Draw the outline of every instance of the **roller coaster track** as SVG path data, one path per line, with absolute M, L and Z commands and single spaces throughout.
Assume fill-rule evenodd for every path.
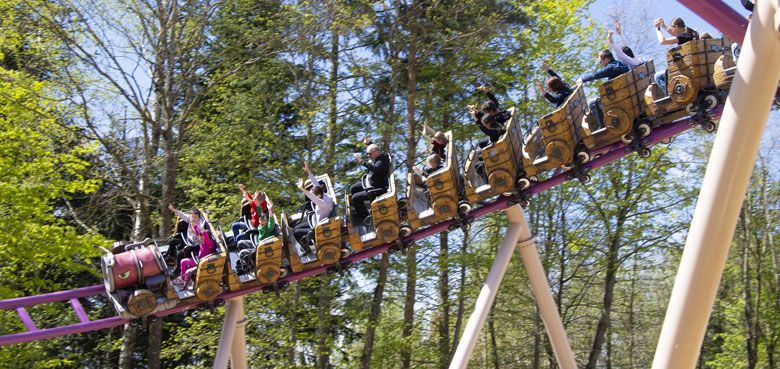
M 105 288 L 102 284 L 88 287 L 33 296 L 23 297 L 0 301 L 0 310 L 15 310 L 27 331 L 0 336 L 0 346 L 41 340 L 120 326 L 129 322 L 117 316 L 91 320 L 78 299 L 95 297 L 105 294 Z M 516 194 L 499 197 L 495 200 L 474 209 L 464 218 L 445 221 L 420 230 L 400 239 L 401 244 L 408 245 L 415 241 L 466 225 L 474 220 L 495 212 L 500 211 L 542 192 L 575 178 L 571 170 L 556 174 L 544 181 L 536 183 Z M 618 160 L 632 153 L 639 147 L 647 147 L 680 134 L 693 127 L 699 122 L 718 119 L 724 107 L 720 104 L 705 116 L 692 116 L 661 126 L 637 143 L 627 144 L 620 142 L 592 151 L 593 156 L 600 156 L 583 165 L 584 170 L 593 170 Z M 50 328 L 38 328 L 26 309 L 37 305 L 69 301 L 80 323 Z M 391 242 L 353 254 L 339 261 L 338 267 L 345 268 L 353 263 L 376 256 L 398 246 L 397 242 Z M 280 279 L 277 283 L 288 283 L 333 270 L 333 265 L 327 265 L 292 274 Z M 226 300 L 262 290 L 271 285 L 259 285 L 235 291 L 227 291 L 216 298 Z M 174 308 L 152 314 L 158 318 L 192 309 L 204 301 L 179 305 Z

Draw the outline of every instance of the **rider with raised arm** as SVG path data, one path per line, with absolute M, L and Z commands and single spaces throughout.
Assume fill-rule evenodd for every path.
M 211 235 L 204 217 L 199 210 L 194 209 L 188 214 L 176 209 L 173 205 L 169 203 L 168 208 L 172 212 L 188 223 L 186 235 L 189 245 L 199 245 L 198 260 L 213 253 L 216 251 L 216 243 Z M 197 265 L 192 258 L 185 258 L 180 261 L 179 269 L 182 275 L 181 282 L 187 282 L 189 276 L 186 272 Z
M 309 224 L 308 219 L 308 214 L 304 214 L 295 227 L 293 231 L 294 236 L 306 251 L 310 252 L 310 244 L 314 242 L 314 238 L 311 233 L 316 223 L 328 218 L 334 206 L 334 201 L 320 184 L 316 177 L 311 171 L 309 167 L 308 161 L 304 161 L 304 169 L 307 174 L 312 185 L 312 191 L 305 189 L 304 180 L 298 180 L 297 186 L 314 205 L 315 220 L 315 224 Z
M 571 87 L 561 79 L 559 75 L 554 71 L 543 61 L 542 66 L 543 70 L 551 76 L 546 80 L 546 84 L 549 89 L 549 92 L 545 90 L 544 85 L 537 81 L 537 86 L 539 90 L 539 94 L 557 107 L 560 107 L 566 100 L 573 91 Z
M 622 46 L 618 47 L 613 40 L 613 30 L 608 30 L 608 40 L 614 52 L 615 57 L 620 61 L 626 64 L 630 69 L 634 69 L 645 62 L 642 57 L 635 57 L 632 49 L 626 45 L 626 43 L 622 35 L 621 26 L 619 22 L 616 21 L 614 31 L 620 37 Z
M 656 29 L 656 34 L 658 41 L 661 45 L 681 45 L 689 41 L 700 38 L 696 31 L 686 27 L 685 23 L 681 18 L 677 17 L 672 20 L 672 26 L 667 26 L 662 18 L 655 19 L 654 26 Z M 667 70 L 666 69 L 656 72 L 655 77 L 656 83 L 665 96 L 668 94 L 667 89 Z M 662 29 L 666 30 L 672 37 L 665 37 L 662 31 Z

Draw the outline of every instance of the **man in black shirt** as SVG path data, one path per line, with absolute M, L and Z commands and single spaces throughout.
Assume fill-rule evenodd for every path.
M 386 192 L 389 186 L 389 180 L 391 168 L 390 158 L 388 154 L 379 150 L 378 146 L 374 144 L 370 144 L 367 148 L 367 153 L 371 162 L 367 162 L 361 157 L 356 154 L 356 160 L 366 168 L 366 172 L 358 183 L 352 185 L 350 189 L 351 197 L 351 203 L 355 210 L 355 215 L 356 219 L 361 219 L 365 218 L 370 214 L 366 202 L 371 199 L 371 194 L 383 193 Z

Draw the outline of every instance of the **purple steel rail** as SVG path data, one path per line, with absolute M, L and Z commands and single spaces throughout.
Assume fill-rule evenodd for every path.
M 5 310 L 15 309 L 28 331 L 8 335 L 0 336 L 0 346 L 40 340 L 119 326 L 129 322 L 117 316 L 91 321 L 77 299 L 83 297 L 102 295 L 105 291 L 103 284 L 76 289 L 34 296 L 17 298 L 0 301 L 0 309 Z M 45 303 L 59 302 L 69 300 L 81 323 L 52 328 L 39 329 L 24 308 Z M 496 211 L 504 210 L 518 201 L 518 196 L 501 196 L 494 201 L 472 210 L 463 220 L 455 219 L 443 222 L 418 231 L 399 241 L 406 244 L 446 231 L 451 227 L 460 226 L 464 220 L 468 222 Z M 593 159 L 582 167 L 586 170 L 597 169 L 632 153 L 632 149 L 630 145 L 619 142 L 594 151 L 594 154 L 603 154 L 599 158 Z M 642 144 L 648 146 L 680 134 L 689 129 L 698 117 L 688 117 L 660 127 L 652 132 L 649 136 L 642 140 Z M 534 184 L 521 192 L 520 196 L 526 198 L 552 188 L 573 178 L 571 170 L 553 176 L 547 180 Z M 355 253 L 339 261 L 342 267 L 386 252 L 398 243 L 392 242 Z M 290 275 L 278 281 L 289 283 L 320 274 L 335 266 L 325 265 Z M 248 288 L 224 293 L 217 298 L 225 300 L 262 290 L 271 285 L 259 285 Z M 182 305 L 153 314 L 158 317 L 166 316 L 188 310 L 200 304 L 200 301 Z M 711 119 L 717 118 L 722 111 L 722 105 L 710 112 Z
M 747 19 L 721 0 L 677 0 L 682 4 L 711 24 L 717 28 L 724 34 L 736 42 L 742 44 L 746 32 L 748 23 Z

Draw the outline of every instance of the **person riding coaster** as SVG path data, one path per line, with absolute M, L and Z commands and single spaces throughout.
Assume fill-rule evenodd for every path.
M 358 183 L 354 184 L 350 187 L 350 202 L 352 205 L 351 214 L 358 220 L 366 223 L 370 222 L 370 204 L 373 199 L 387 192 L 389 185 L 389 181 L 392 165 L 389 154 L 382 152 L 376 144 L 369 144 L 366 151 L 369 157 L 369 161 L 365 161 L 359 154 L 355 154 L 355 160 L 366 168 L 365 172 Z
M 293 235 L 298 242 L 307 254 L 312 252 L 312 247 L 314 243 L 314 226 L 319 222 L 328 218 L 334 206 L 334 201 L 316 177 L 311 171 L 309 166 L 308 161 L 304 161 L 304 169 L 311 183 L 311 190 L 307 189 L 304 185 L 303 179 L 298 181 L 297 186 L 304 194 L 309 199 L 303 205 L 304 210 L 303 215 L 294 225 Z

